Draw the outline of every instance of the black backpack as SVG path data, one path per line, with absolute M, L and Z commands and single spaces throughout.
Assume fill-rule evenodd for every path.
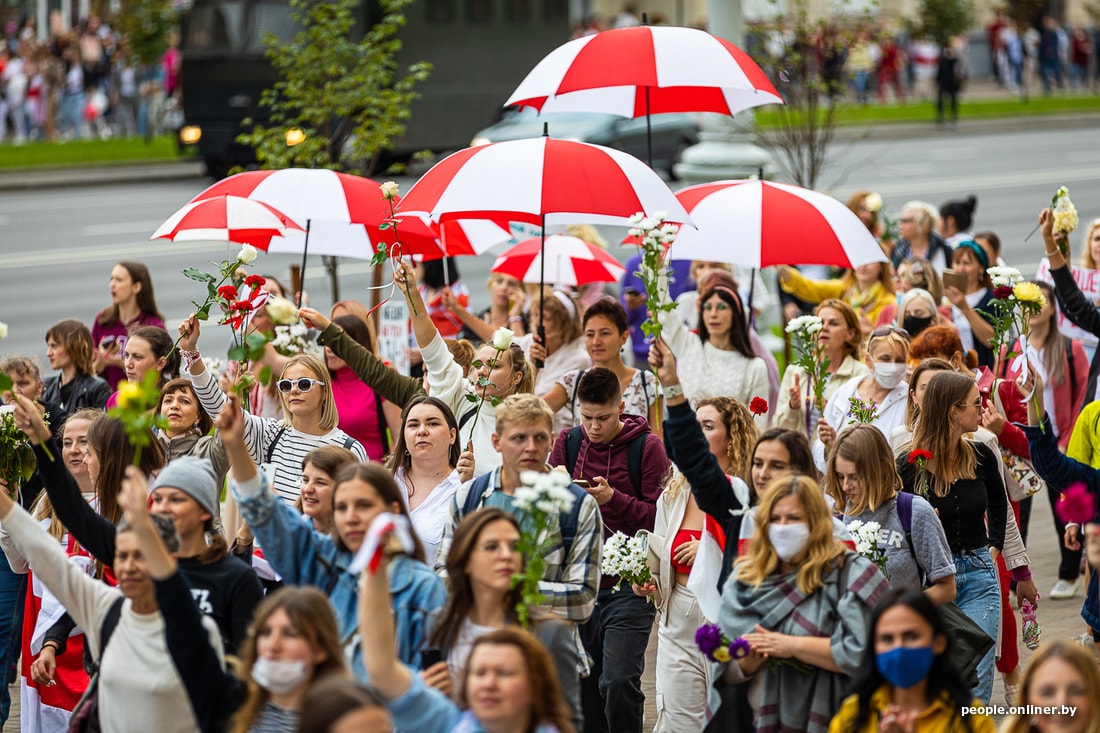
M 632 439 L 627 448 L 627 460 L 629 477 L 636 496 L 642 496 L 642 461 L 647 437 L 651 433 L 645 432 Z M 575 426 L 569 430 L 566 436 L 565 453 L 565 465 L 571 476 L 575 468 L 583 436 L 581 426 Z

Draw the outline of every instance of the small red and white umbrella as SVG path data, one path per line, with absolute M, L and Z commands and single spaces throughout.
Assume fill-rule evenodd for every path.
M 455 219 L 484 219 L 525 222 L 542 226 L 575 223 L 599 223 L 628 226 L 630 217 L 639 212 L 652 213 L 664 211 L 671 220 L 690 223 L 690 217 L 662 179 L 649 167 L 629 154 L 603 146 L 544 137 L 496 143 L 460 150 L 439 162 L 419 179 L 400 202 L 400 215 L 422 215 L 439 222 Z
M 603 112 L 632 118 L 667 112 L 713 112 L 730 115 L 752 107 L 784 102 L 762 70 L 746 53 L 729 41 L 698 29 L 664 26 L 640 26 L 605 31 L 566 42 L 538 63 L 504 104 L 530 106 L 545 112 L 574 111 Z
M 604 249 L 576 237 L 563 235 L 550 235 L 545 238 L 545 245 L 541 237 L 527 239 L 514 246 L 499 256 L 491 268 L 491 272 L 507 274 L 523 282 L 539 282 L 544 267 L 544 282 L 559 285 L 578 285 L 591 282 L 618 282 L 625 272 L 625 267 Z
M 681 189 L 676 195 L 690 213 L 697 228 L 681 228 L 668 253 L 669 259 L 718 261 L 755 268 L 783 265 L 816 264 L 850 267 L 887 260 L 882 248 L 857 215 L 841 202 L 825 194 L 796 186 L 757 180 L 709 182 Z
M 213 198 L 188 203 L 165 221 L 150 238 L 177 241 L 218 241 L 249 244 L 266 252 L 273 237 L 280 237 L 293 230 L 301 231 L 301 227 L 286 215 L 268 204 L 237 196 L 224 194 Z

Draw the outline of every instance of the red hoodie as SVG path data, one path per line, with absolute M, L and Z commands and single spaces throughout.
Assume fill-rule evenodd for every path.
M 605 538 L 617 531 L 632 536 L 639 530 L 652 531 L 655 521 L 656 503 L 663 489 L 663 482 L 670 463 L 661 439 L 651 433 L 648 422 L 644 417 L 623 414 L 623 429 L 611 442 L 604 444 L 591 443 L 582 426 L 582 439 L 572 475 L 574 479 L 583 479 L 595 486 L 595 477 L 604 477 L 615 491 L 611 500 L 601 506 Z M 644 433 L 647 437 L 642 456 L 641 487 L 637 494 L 631 481 L 627 463 L 629 445 L 634 438 Z M 566 429 L 559 434 L 550 457 L 550 466 L 564 466 L 566 462 Z

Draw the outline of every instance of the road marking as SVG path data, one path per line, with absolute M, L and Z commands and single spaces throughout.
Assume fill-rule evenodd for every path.
M 124 234 L 137 234 L 146 233 L 150 235 L 164 222 L 163 218 L 158 220 L 127 222 L 119 222 L 100 224 L 86 225 L 80 228 L 80 236 L 110 236 Z
M 36 251 L 32 253 L 14 254 L 7 254 L 0 258 L 0 270 L 6 270 L 42 266 L 52 264 L 71 264 L 126 259 L 147 259 L 157 257 L 169 257 L 183 254 L 207 252 L 217 255 L 219 251 L 219 243 L 189 242 L 185 243 L 153 242 L 146 241 L 99 247 L 90 246 Z M 221 243 L 222 250 L 225 243 Z

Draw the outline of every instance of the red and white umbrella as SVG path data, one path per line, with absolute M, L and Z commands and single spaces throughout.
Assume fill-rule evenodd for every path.
M 284 236 L 288 231 L 301 231 L 301 227 L 282 212 L 267 204 L 238 196 L 224 194 L 213 198 L 188 203 L 165 221 L 150 238 L 177 241 L 220 241 L 251 245 L 267 252 L 271 238 Z
M 757 180 L 721 181 L 683 188 L 676 195 L 690 213 L 697 228 L 681 228 L 668 253 L 669 259 L 718 261 L 755 268 L 783 265 L 815 264 L 851 267 L 888 260 L 877 241 L 860 219 L 843 203 L 827 195 L 796 186 Z
M 527 239 L 512 247 L 498 257 L 490 271 L 506 274 L 524 282 L 539 282 L 540 274 L 544 272 L 544 282 L 559 285 L 578 285 L 591 282 L 618 282 L 625 272 L 625 267 L 604 249 L 576 237 L 563 235 L 546 236 L 544 245 L 541 237 Z
M 467 227 L 467 222 L 456 222 L 442 229 L 435 223 L 413 220 L 401 222 L 396 230 L 383 226 L 391 217 L 389 202 L 382 197 L 379 182 L 368 178 L 324 169 L 291 168 L 280 170 L 262 170 L 239 173 L 214 184 L 196 196 L 193 201 L 229 194 L 265 203 L 291 216 L 304 226 L 306 230 L 293 231 L 272 240 L 268 251 L 272 253 L 315 254 L 370 259 L 379 243 L 392 245 L 397 237 L 401 242 L 403 255 L 415 254 L 430 259 L 451 255 L 474 255 L 511 238 L 506 222 L 481 222 Z
M 674 112 L 714 112 L 729 115 L 757 106 L 784 102 L 762 70 L 747 54 L 731 42 L 701 30 L 666 26 L 642 26 L 610 30 L 572 40 L 554 50 L 535 66 L 504 104 L 530 106 L 545 112 L 574 111 L 602 112 L 633 118 L 651 114 Z
M 671 220 L 690 222 L 690 217 L 662 179 L 649 167 L 629 154 L 605 147 L 543 136 L 464 149 L 444 158 L 420 178 L 401 200 L 399 215 L 422 215 L 439 222 L 455 219 L 484 219 L 525 222 L 541 226 L 574 223 L 598 223 L 629 226 L 629 218 L 638 212 L 653 213 L 664 211 Z

